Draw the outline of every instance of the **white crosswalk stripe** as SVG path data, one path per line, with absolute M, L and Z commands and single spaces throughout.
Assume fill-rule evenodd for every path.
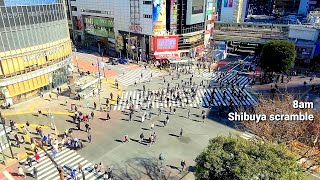
M 78 171 L 78 163 L 79 163 L 83 166 L 83 170 L 85 175 L 85 179 L 89 180 L 98 179 L 102 178 L 102 173 L 95 174 L 93 170 L 92 172 L 93 165 L 85 159 L 79 155 L 76 151 L 64 147 L 63 146 L 62 151 L 58 152 L 56 158 L 54 159 L 60 167 L 64 167 L 64 165 L 67 165 L 73 169 L 77 170 L 76 176 L 77 174 L 78 179 L 82 179 L 82 175 L 83 174 Z M 19 162 L 22 166 L 23 165 L 28 172 L 33 173 L 33 169 L 35 166 L 38 172 L 38 178 L 39 180 L 44 179 L 56 180 L 60 179 L 59 174 L 55 166 L 52 162 L 48 156 L 46 156 L 44 151 L 40 151 L 38 154 L 40 155 L 40 159 L 39 163 L 35 162 L 34 156 L 29 156 L 33 158 L 32 167 L 29 167 L 28 164 L 25 159 Z M 51 155 L 52 155 L 52 151 L 49 149 L 46 151 Z M 64 175 L 67 176 L 71 173 L 67 171 Z
M 162 75 L 163 73 L 161 72 L 149 69 L 146 69 L 140 68 L 138 69 L 125 72 L 125 74 L 120 74 L 113 77 L 112 78 L 113 80 L 117 80 L 121 85 L 128 86 L 132 85 L 136 82 L 139 83 L 148 81 L 152 79 L 153 77 L 157 77 Z M 142 78 L 141 76 L 142 73 Z M 152 78 L 151 77 L 152 74 Z
M 160 97 L 156 97 L 155 95 L 151 96 L 147 99 L 147 91 L 144 92 L 140 91 L 127 91 L 122 93 L 121 98 L 118 105 L 114 106 L 113 110 L 129 110 L 129 104 L 133 104 L 134 109 L 143 108 L 148 108 L 152 103 L 152 108 L 163 108 L 172 106 L 173 107 L 199 107 L 200 105 L 204 107 L 209 107 L 209 102 L 212 101 L 211 106 L 218 106 L 222 105 L 227 106 L 231 103 L 235 106 L 250 106 L 258 104 L 257 99 L 246 90 L 247 89 L 242 90 L 238 88 L 223 88 L 224 89 L 216 88 L 206 88 L 202 89 L 198 89 L 196 93 L 195 99 L 193 99 L 191 93 L 185 93 L 181 90 L 179 91 L 182 101 L 175 100 L 175 98 L 165 91 L 164 92 L 165 96 L 161 101 Z M 152 93 L 158 93 L 158 90 L 153 90 Z
M 222 73 L 223 72 L 212 72 L 204 71 L 199 74 L 197 73 L 196 72 L 195 77 L 202 78 L 206 80 L 212 80 L 217 83 L 220 82 L 224 83 L 225 84 L 229 82 L 229 84 L 234 84 L 238 86 L 249 85 L 251 84 L 252 80 L 252 79 L 245 75 L 238 75 L 235 73 L 228 73 L 223 76 Z
M 239 136 L 242 138 L 248 140 L 255 140 L 257 137 L 253 134 L 247 131 L 246 131 Z

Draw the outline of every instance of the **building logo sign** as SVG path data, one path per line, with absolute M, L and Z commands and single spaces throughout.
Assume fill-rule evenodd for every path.
M 133 32 L 138 33 L 142 33 L 142 27 L 140 25 L 136 25 L 132 24 L 129 28 L 130 31 Z
M 39 53 L 40 54 L 35 54 L 30 56 L 24 57 L 23 61 L 25 62 L 29 61 L 43 57 L 53 54 L 60 52 L 59 51 L 59 49 L 57 48 L 55 49 L 53 49 Z

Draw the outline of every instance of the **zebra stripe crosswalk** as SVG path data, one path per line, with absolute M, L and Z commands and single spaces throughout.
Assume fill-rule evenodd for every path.
M 249 141 L 257 139 L 257 136 L 247 131 L 243 132 L 240 136 L 242 138 L 246 140 L 250 140 Z
M 125 74 L 120 74 L 111 78 L 114 80 L 116 80 L 121 84 L 125 86 L 129 86 L 134 84 L 135 82 L 140 83 L 148 81 L 152 79 L 152 77 L 157 77 L 162 75 L 164 73 L 161 73 L 161 72 L 149 69 L 144 69 L 141 68 L 133 70 L 123 73 Z M 141 76 L 142 73 L 142 78 Z
M 196 96 L 193 98 L 191 93 L 186 93 L 180 89 L 180 92 L 181 101 L 175 98 L 164 90 L 164 94 L 166 95 L 162 100 L 157 96 L 153 95 L 148 97 L 148 92 L 138 91 L 127 91 L 122 93 L 119 103 L 113 107 L 113 110 L 125 110 L 129 109 L 130 104 L 133 104 L 134 109 L 138 109 L 138 107 L 145 108 L 149 107 L 150 103 L 152 106 L 152 108 L 157 108 L 178 107 L 198 107 L 200 106 L 205 107 L 209 107 L 211 102 L 211 106 L 229 106 L 231 102 L 233 106 L 250 106 L 258 104 L 257 99 L 252 95 L 245 89 L 233 88 L 205 88 L 203 89 L 198 89 L 196 92 Z M 153 94 L 159 93 L 159 90 L 153 90 L 152 93 Z
M 228 73 L 223 76 L 222 77 L 222 72 L 211 72 L 205 71 L 199 74 L 195 74 L 195 77 L 202 78 L 207 80 L 211 80 L 215 82 L 215 83 L 219 83 L 220 82 L 226 84 L 226 83 L 238 85 L 237 86 L 251 85 L 252 79 L 245 75 L 238 75 L 235 73 Z
M 57 155 L 55 159 L 54 159 L 60 167 L 64 167 L 64 165 L 69 165 L 72 169 L 76 169 L 77 171 L 76 176 L 77 174 L 78 179 L 82 179 L 82 173 L 78 172 L 78 166 L 79 162 L 82 165 L 85 177 L 86 180 L 93 180 L 97 179 L 102 178 L 103 175 L 100 173 L 96 174 L 92 171 L 93 165 L 85 159 L 79 155 L 76 151 L 63 147 L 61 151 L 57 153 Z M 32 174 L 33 172 L 33 168 L 36 167 L 37 171 L 38 179 L 42 179 L 59 180 L 60 178 L 59 174 L 55 166 L 50 159 L 45 153 L 44 151 L 40 151 L 38 154 L 40 155 L 40 159 L 39 163 L 36 162 L 33 157 L 32 167 L 29 167 L 28 164 L 25 159 L 19 162 L 22 166 L 23 164 L 26 170 Z M 52 151 L 48 149 L 47 152 L 51 155 L 52 155 Z M 66 176 L 71 173 L 67 172 L 65 174 Z

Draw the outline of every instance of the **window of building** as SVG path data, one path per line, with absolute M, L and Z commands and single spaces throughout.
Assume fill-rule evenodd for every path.
M 70 0 L 73 1 L 77 1 L 75 0 Z
M 143 1 L 143 4 L 152 4 L 152 1 Z
M 151 20 L 152 16 L 153 15 L 150 15 L 144 14 L 143 17 L 146 18 L 150 18 Z
M 77 11 L 77 7 L 75 6 L 71 6 L 71 10 L 73 11 Z

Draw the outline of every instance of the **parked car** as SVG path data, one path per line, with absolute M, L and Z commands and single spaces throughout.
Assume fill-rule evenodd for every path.
M 112 64 L 110 65 L 115 65 L 119 64 L 119 61 L 115 58 L 110 58 L 110 61 L 108 61 Z
M 122 58 L 118 58 L 117 61 L 121 64 L 128 64 L 130 62 L 126 59 Z

